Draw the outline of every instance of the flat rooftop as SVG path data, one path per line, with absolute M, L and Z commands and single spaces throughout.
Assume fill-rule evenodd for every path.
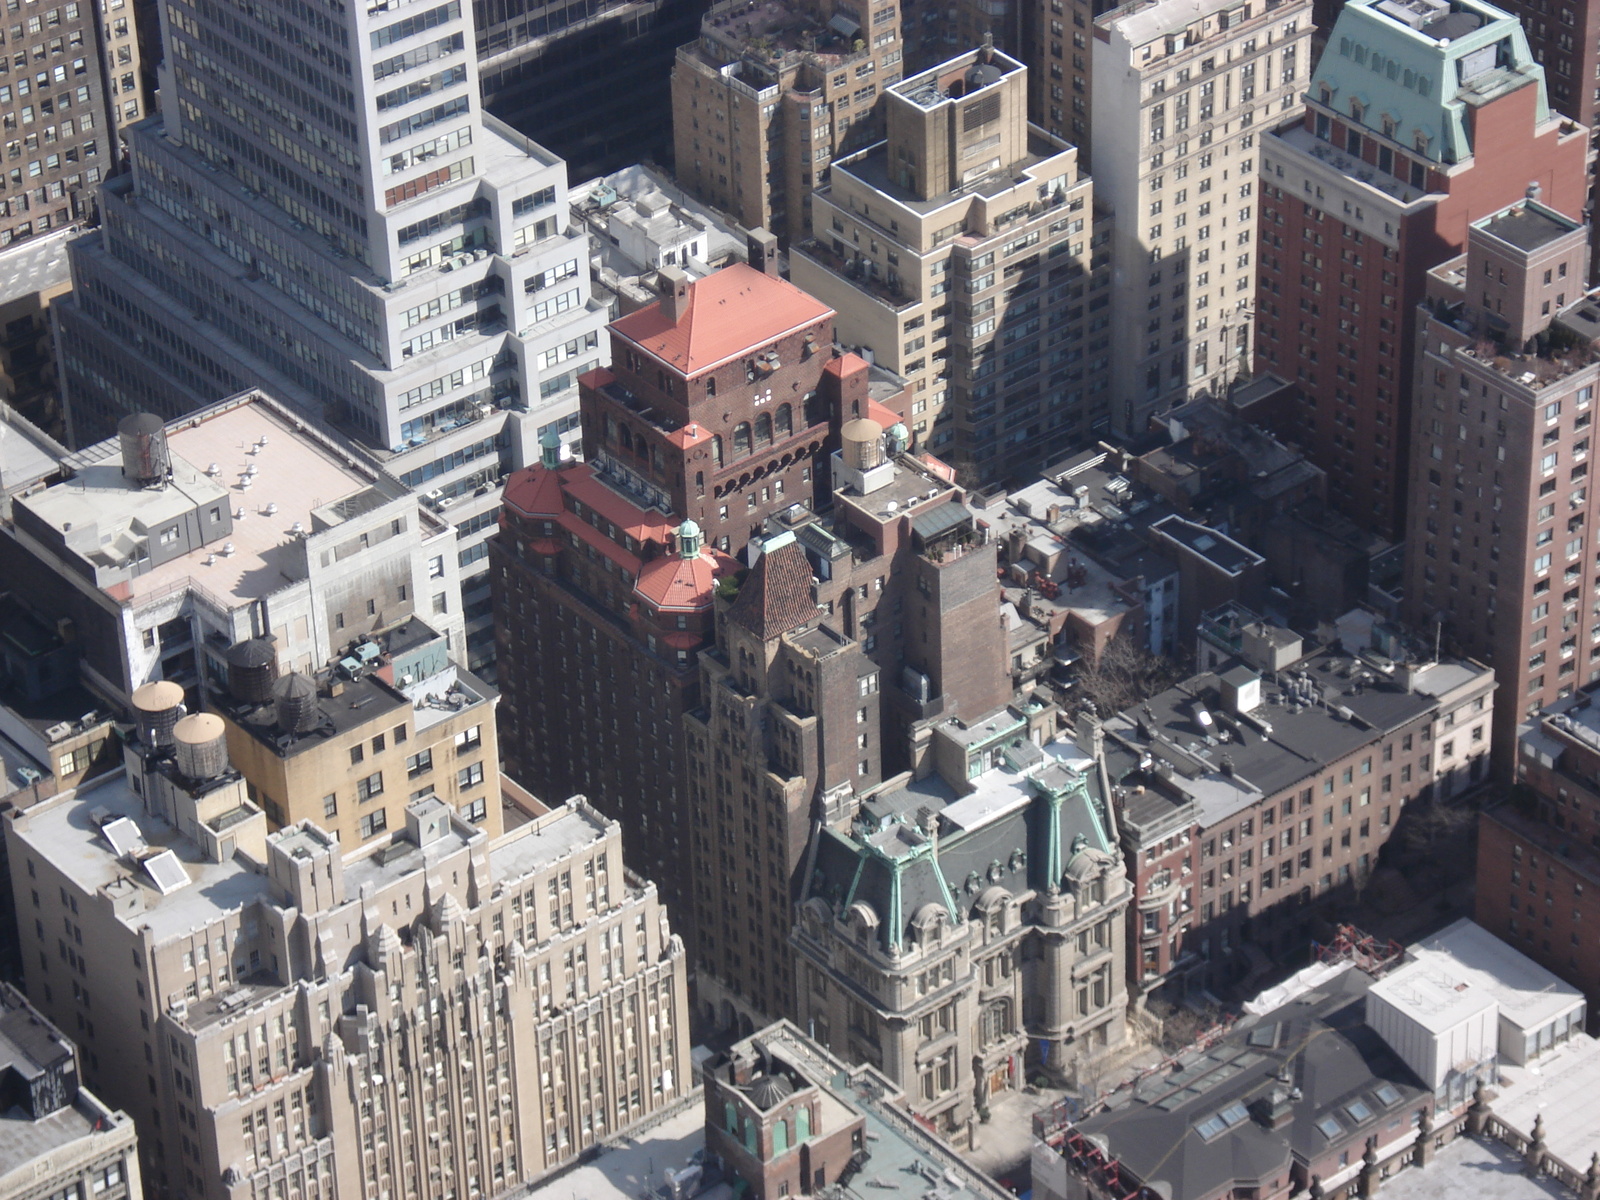
M 120 886 L 139 888 L 143 894 L 143 910 L 122 918 L 132 928 L 149 925 L 153 939 L 158 942 L 211 922 L 220 913 L 235 911 L 257 901 L 270 899 L 271 889 L 265 874 L 258 874 L 236 859 L 221 863 L 207 862 L 193 842 L 164 821 L 149 815 L 141 798 L 131 791 L 126 775 L 118 771 L 63 797 L 33 807 L 22 818 L 21 838 L 62 872 L 90 892 L 121 880 Z M 166 895 L 118 858 L 91 815 L 101 808 L 112 818 L 125 817 L 133 822 L 149 847 L 173 851 L 189 878 L 189 883 Z
M 75 1104 L 69 1105 L 38 1119 L 32 1119 L 24 1109 L 16 1106 L 0 1115 L 0 1179 L 17 1169 L 91 1136 L 96 1132 L 101 1117 L 80 1098 Z
M 497 880 L 515 880 L 599 841 L 606 835 L 606 821 L 589 806 L 570 802 L 539 816 L 504 835 L 489 851 L 492 877 Z
M 1501 1017 L 1524 1030 L 1536 1030 L 1585 1004 L 1583 993 L 1471 920 L 1462 918 L 1443 930 L 1408 948 L 1411 956 L 1424 967 L 1452 975 L 1492 998 L 1498 1004 Z
M 1544 1053 L 1525 1067 L 1504 1064 L 1500 1066 L 1501 1085 L 1491 1098 L 1494 1115 L 1525 1136 L 1530 1135 L 1536 1118 L 1544 1117 L 1547 1150 L 1581 1175 L 1595 1154 L 1600 1152 L 1600 1041 L 1581 1033 L 1574 1033 L 1565 1044 Z
M 705 1110 L 702 1094 L 697 1090 L 688 1104 L 646 1128 L 604 1144 L 580 1167 L 535 1185 L 531 1191 L 541 1200 L 637 1200 L 641 1197 L 658 1195 L 668 1181 L 668 1172 L 681 1172 L 690 1168 L 705 1149 Z M 698 1200 L 731 1200 L 732 1188 L 726 1181 L 698 1194 Z
M 1473 229 L 1482 231 L 1529 253 L 1583 228 L 1580 224 L 1549 208 L 1531 201 L 1524 201 L 1513 205 L 1473 224 Z
M 1451 1141 L 1424 1170 L 1407 1168 L 1385 1179 L 1380 1190 L 1383 1200 L 1524 1200 L 1572 1200 L 1574 1194 L 1551 1176 L 1527 1177 L 1523 1159 L 1509 1147 L 1493 1139 L 1478 1139 L 1462 1136 Z
M 66 246 L 81 231 L 74 225 L 29 240 L 13 243 L 0 258 L 0 305 L 53 288 L 70 286 L 70 271 Z

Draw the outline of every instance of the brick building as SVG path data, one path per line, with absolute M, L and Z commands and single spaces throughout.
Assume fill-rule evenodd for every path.
M 504 678 L 500 739 L 507 771 L 545 796 L 582 790 L 623 823 L 635 863 L 657 881 L 692 945 L 689 796 L 683 756 L 682 715 L 699 703 L 698 652 L 713 639 L 712 595 L 768 516 L 817 507 L 830 469 L 825 453 L 843 420 L 872 411 L 892 422 L 899 417 L 878 400 L 899 401 L 901 382 L 853 357 L 831 357 L 832 312 L 775 276 L 740 263 L 691 284 L 677 276 L 664 299 L 613 323 L 614 367 L 587 375 L 581 385 L 585 463 L 563 465 L 553 444 L 539 466 L 516 474 L 509 483 L 502 530 L 492 549 L 497 628 L 514 670 Z M 543 683 L 552 677 L 566 682 L 559 696 Z
M 1600 517 L 1600 503 L 1588 478 L 1595 391 L 1600 384 L 1600 304 L 1585 295 L 1584 274 L 1589 260 L 1587 228 L 1536 201 L 1527 199 L 1471 224 L 1465 253 L 1429 272 L 1426 305 L 1418 312 L 1419 350 L 1413 411 L 1404 615 L 1418 627 L 1437 624 L 1446 644 L 1491 664 L 1501 689 L 1494 730 L 1496 764 L 1509 770 L 1520 721 L 1535 719 L 1543 707 L 1600 677 L 1600 615 L 1594 602 L 1600 583 L 1588 531 Z
M 886 435 L 881 425 L 865 418 L 846 423 L 833 465 L 834 496 L 828 514 L 776 521 L 755 565 L 733 595 L 717 602 L 716 641 L 700 655 L 700 704 L 685 720 L 690 808 L 695 822 L 695 925 L 700 968 L 697 1000 L 708 1020 L 723 1024 L 794 1013 L 796 980 L 787 940 L 806 885 L 807 848 L 815 820 L 902 770 L 927 771 L 932 726 L 939 719 L 985 715 L 1011 699 L 1005 637 L 1000 621 L 994 550 L 944 468 L 903 452 L 903 427 Z
M 1556 701 L 1519 728 L 1516 762 L 1517 788 L 1508 800 L 1484 811 L 1479 824 L 1475 921 L 1583 991 L 1592 1013 L 1600 996 L 1600 954 L 1596 953 L 1596 925 L 1600 920 L 1600 710 L 1594 706 L 1594 686 Z
M 1262 135 L 1256 366 L 1298 384 L 1298 410 L 1289 426 L 1314 462 L 1328 473 L 1328 502 L 1358 524 L 1393 539 L 1404 533 L 1416 328 L 1411 314 L 1425 294 L 1427 271 L 1462 251 L 1469 223 L 1504 207 L 1537 181 L 1546 204 L 1571 215 L 1581 212 L 1587 192 L 1585 131 L 1549 111 L 1543 74 L 1516 19 L 1479 0 L 1416 0 L 1399 6 L 1376 0 L 1350 0 L 1342 9 L 1295 118 Z
M 1163 987 L 1220 989 L 1241 984 L 1304 949 L 1313 899 L 1339 898 L 1364 885 L 1406 805 L 1432 796 L 1442 798 L 1486 776 L 1494 677 L 1478 663 L 1413 660 L 1382 626 L 1369 625 L 1369 643 L 1346 637 L 1344 649 L 1307 648 L 1300 637 L 1233 606 L 1205 616 L 1198 635 L 1199 674 L 1106 722 L 1107 756 L 1120 804 L 1120 830 L 1137 899 L 1129 915 L 1130 984 L 1143 996 Z

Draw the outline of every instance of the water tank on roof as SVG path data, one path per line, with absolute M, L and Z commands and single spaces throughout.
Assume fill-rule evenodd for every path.
M 1003 74 L 999 67 L 990 62 L 980 62 L 974 64 L 967 72 L 965 78 L 966 90 L 968 94 L 981 88 L 989 86 L 1003 79 Z
M 228 689 L 233 698 L 244 703 L 259 704 L 272 698 L 272 688 L 278 674 L 276 651 L 272 643 L 264 639 L 254 638 L 235 643 L 226 653 L 228 668 Z
M 159 416 L 148 413 L 136 413 L 125 418 L 117 425 L 122 455 L 122 474 L 143 486 L 165 481 L 169 470 L 170 461 L 164 424 Z
M 866 471 L 877 467 L 883 461 L 883 428 L 878 422 L 865 418 L 858 418 L 845 424 L 841 431 L 844 466 L 860 471 Z
M 162 680 L 147 683 L 135 690 L 132 696 L 138 739 L 148 750 L 156 752 L 171 751 L 174 745 L 174 727 L 184 715 L 184 692 L 181 686 L 171 681 Z
M 177 767 L 183 776 L 193 782 L 202 782 L 218 778 L 228 770 L 229 762 L 226 746 L 225 725 L 221 718 L 211 713 L 196 713 L 182 718 L 175 727 L 174 734 Z
M 276 723 L 280 732 L 292 734 L 308 732 L 320 722 L 317 686 L 311 678 L 299 672 L 289 672 L 273 689 Z

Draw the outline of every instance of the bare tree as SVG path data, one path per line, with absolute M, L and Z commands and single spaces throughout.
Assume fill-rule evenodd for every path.
M 1099 715 L 1108 716 L 1122 711 L 1174 685 L 1184 677 L 1182 667 L 1176 660 L 1152 653 L 1128 632 L 1120 631 L 1096 658 L 1085 657 L 1076 678 L 1077 690 L 1080 696 L 1093 702 Z

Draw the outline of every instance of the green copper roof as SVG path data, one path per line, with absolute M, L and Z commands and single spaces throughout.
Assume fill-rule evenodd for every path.
M 1482 0 L 1348 0 L 1339 14 L 1310 84 L 1310 96 L 1349 118 L 1358 112 L 1360 124 L 1397 142 L 1437 163 L 1453 164 L 1472 157 L 1466 111 L 1523 86 L 1537 86 L 1536 120 L 1541 123 L 1550 118 L 1543 69 L 1533 58 L 1519 20 Z

